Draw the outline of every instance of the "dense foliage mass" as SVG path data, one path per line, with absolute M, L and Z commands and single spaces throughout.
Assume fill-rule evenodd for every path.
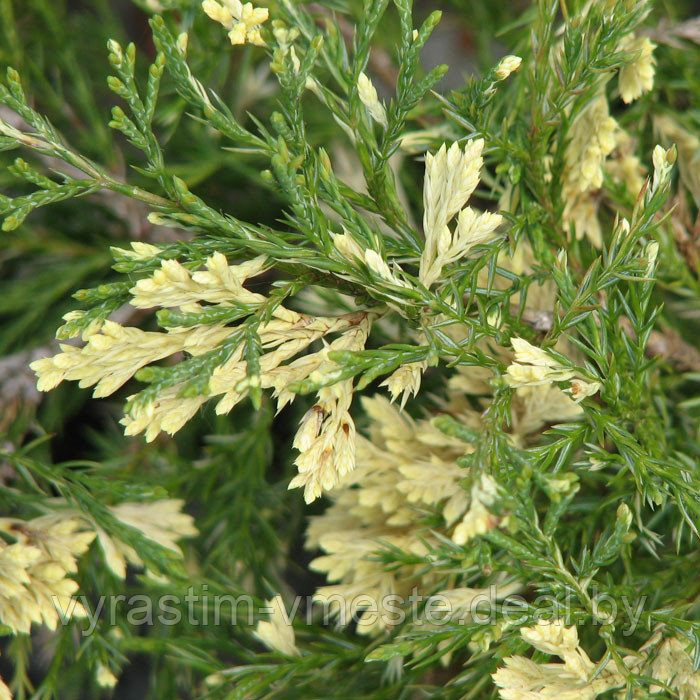
M 455 0 L 439 9 L 405 0 L 271 0 L 266 7 L 230 0 L 135 0 L 135 4 L 0 0 L 0 57 L 7 75 L 0 86 L 2 277 L 0 284 L 0 479 L 0 630 L 4 635 L 0 698 L 176 698 L 493 698 L 700 697 L 698 381 L 700 377 L 700 24 L 689 2 L 546 0 L 499 2 Z

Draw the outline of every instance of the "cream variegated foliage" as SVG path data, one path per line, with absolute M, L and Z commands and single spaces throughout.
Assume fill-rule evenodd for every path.
M 339 480 L 355 468 L 355 425 L 349 413 L 352 397 L 352 380 L 344 380 L 320 389 L 316 403 L 303 418 L 293 444 L 301 452 L 295 462 L 300 473 L 290 482 L 289 488 L 304 487 L 304 496 L 307 503 L 313 501 L 323 493 L 335 487 Z M 370 323 L 366 317 L 358 326 L 349 330 L 332 343 L 327 350 L 358 350 L 363 349 L 369 333 Z M 318 367 L 308 376 L 312 379 L 322 379 L 329 373 L 335 370 L 335 364 L 325 359 L 327 351 L 316 354 L 321 357 Z
M 181 429 L 209 399 L 217 398 L 216 412 L 224 415 L 248 395 L 252 384 L 272 391 L 280 409 L 295 398 L 288 387 L 295 382 L 332 376 L 339 366 L 328 359 L 329 350 L 363 350 L 375 313 L 359 312 L 335 317 L 309 316 L 275 304 L 267 321 L 260 322 L 256 330 L 264 352 L 259 361 L 261 374 L 249 377 L 244 341 L 238 342 L 224 361 L 214 368 L 205 391 L 199 395 L 183 396 L 184 383 L 163 387 L 152 400 L 140 401 L 138 395 L 130 396 L 130 409 L 122 420 L 126 436 L 145 432 L 147 442 L 154 440 L 162 431 L 172 434 Z M 80 386 L 95 386 L 94 397 L 109 396 L 131 379 L 139 369 L 181 352 L 196 358 L 219 348 L 238 333 L 238 327 L 221 324 L 168 327 L 165 332 L 146 331 L 107 320 L 99 327 L 94 327 L 82 347 L 64 342 L 59 355 L 35 361 L 31 366 L 39 377 L 38 388 L 46 392 L 65 380 L 79 381 Z M 192 314 L 202 313 L 207 308 L 242 308 L 250 314 L 270 302 L 266 296 L 247 290 L 243 283 L 265 271 L 268 261 L 262 256 L 231 267 L 223 254 L 216 253 L 207 260 L 204 269 L 192 272 L 175 260 L 164 260 L 152 275 L 138 281 L 130 291 L 133 306 L 143 309 L 162 307 Z M 349 413 L 352 396 L 352 381 L 344 381 L 322 389 L 311 419 L 305 421 L 294 444 L 302 452 L 297 460 L 299 475 L 291 484 L 304 487 L 307 502 L 319 496 L 354 466 L 354 424 Z M 362 253 L 379 273 L 394 278 L 386 263 L 373 250 Z M 319 339 L 327 345 L 323 350 L 292 360 Z M 342 334 L 328 344 L 324 338 L 337 332 Z M 138 255 L 150 251 L 133 249 Z
M 416 521 L 416 509 L 438 509 L 444 521 L 441 533 L 458 544 L 464 544 L 496 527 L 507 525 L 507 518 L 499 514 L 499 486 L 492 476 L 484 473 L 473 479 L 472 488 L 464 489 L 463 482 L 473 476 L 469 468 L 458 466 L 456 459 L 474 448 L 439 431 L 429 418 L 414 420 L 382 397 L 363 398 L 362 405 L 370 420 L 368 436 L 357 437 L 356 467 L 331 493 L 332 504 L 322 515 L 312 516 L 307 536 L 307 546 L 312 549 L 319 548 L 325 553 L 313 561 L 311 567 L 327 576 L 330 585 L 318 589 L 315 597 L 318 602 L 327 604 L 337 613 L 341 623 L 348 623 L 354 614 L 359 618 L 358 631 L 373 635 L 395 624 L 389 596 L 397 595 L 407 600 L 416 587 L 419 594 L 427 594 L 437 581 L 434 574 L 421 574 L 422 564 L 387 570 L 376 557 L 381 541 L 418 556 L 427 555 L 430 547 L 437 544 L 431 528 Z M 530 422 L 520 421 L 513 441 L 524 439 L 528 430 L 538 430 L 551 413 L 564 420 L 580 416 L 581 408 L 554 386 L 517 388 L 512 411 L 522 411 L 532 392 L 538 393 L 529 411 Z M 481 413 L 471 406 L 464 391 L 479 393 L 482 386 L 461 381 L 458 374 L 448 386 L 448 400 L 440 408 L 471 429 L 479 430 L 482 424 Z M 377 612 L 360 610 L 368 599 L 374 602 Z
M 645 646 L 646 657 L 652 659 L 650 665 L 650 676 L 664 685 L 651 686 L 651 692 L 663 692 L 664 687 L 670 687 L 678 696 L 679 700 L 698 700 L 700 696 L 700 672 L 695 667 L 694 659 L 696 655 L 696 650 L 693 644 L 688 641 L 673 637 L 666 638 L 657 645 L 656 643 L 660 635 L 657 633 Z M 654 654 L 650 653 L 653 649 Z
M 602 387 L 601 383 L 596 381 L 586 381 L 577 376 L 577 371 L 566 366 L 544 351 L 521 338 L 514 337 L 511 341 L 515 354 L 514 361 L 507 367 L 506 381 L 510 387 L 528 387 L 546 385 L 556 382 L 570 381 L 570 386 L 566 391 L 578 402 L 597 393 Z
M 50 513 L 28 521 L 14 518 L 0 518 L 0 528 L 13 542 L 0 544 L 0 623 L 8 626 L 16 633 L 29 633 L 33 624 L 43 624 L 53 631 L 60 621 L 87 615 L 82 604 L 72 595 L 78 591 L 78 584 L 70 576 L 77 572 L 79 561 L 97 535 L 104 553 L 107 565 L 120 578 L 125 579 L 127 562 L 141 568 L 143 563 L 134 549 L 105 532 L 83 513 L 69 507 L 62 501 L 57 503 L 58 509 Z M 109 508 L 112 514 L 123 522 L 141 531 L 144 536 L 182 556 L 176 540 L 198 534 L 191 516 L 181 512 L 183 502 L 174 498 L 150 502 L 124 502 Z
M 610 114 L 608 100 L 603 89 L 583 108 L 570 125 L 567 136 L 569 140 L 565 155 L 565 165 L 562 195 L 564 202 L 564 224 L 568 231 L 575 230 L 577 238 L 587 237 L 594 246 L 601 247 L 603 236 L 598 214 L 599 199 L 594 194 L 602 187 L 604 172 L 625 184 L 631 196 L 636 198 L 643 184 L 644 169 L 631 147 L 632 138 Z M 630 34 L 619 44 L 619 49 L 637 55 L 636 59 L 620 68 L 618 79 L 621 98 L 628 104 L 653 88 L 654 68 L 655 60 L 653 56 L 654 44 L 646 37 L 636 38 Z
M 497 79 L 502 81 L 509 77 L 511 74 L 519 69 L 522 63 L 522 58 L 515 55 L 507 55 L 500 60 L 495 70 L 495 74 Z
M 495 517 L 487 508 L 497 501 L 498 493 L 497 483 L 488 474 L 481 474 L 480 478 L 475 480 L 471 490 L 469 508 L 455 529 L 452 538 L 456 544 L 462 545 L 474 538 L 486 533 L 499 523 L 499 518 Z
M 129 47 L 110 40 L 111 88 L 120 99 L 110 124 L 141 153 L 105 167 L 77 153 L 31 105 L 11 68 L 0 88 L 2 148 L 29 147 L 33 157 L 10 167 L 32 194 L 0 195 L 3 229 L 13 230 L 38 206 L 88 194 L 111 213 L 108 235 L 132 230 L 144 239 L 114 253 L 124 280 L 76 293 L 88 307 L 65 314 L 57 351 L 32 363 L 41 392 L 71 380 L 100 400 L 139 380 L 120 418 L 125 434 L 149 441 L 150 484 L 161 475 L 163 433 L 202 442 L 207 421 L 193 421 L 206 404 L 238 431 L 165 484 L 200 496 L 207 520 L 199 560 L 186 562 L 197 579 L 271 598 L 252 628 L 227 631 L 191 621 L 146 639 L 119 620 L 120 639 L 101 622 L 90 642 L 56 634 L 58 661 L 66 648 L 88 669 L 91 686 L 113 690 L 128 653 L 167 646 L 180 670 L 157 691 L 201 693 L 199 673 L 235 697 L 340 697 L 349 688 L 359 697 L 440 697 L 496 697 L 506 700 L 589 700 L 670 693 L 681 700 L 700 700 L 693 616 L 696 588 L 659 575 L 659 594 L 644 611 L 654 562 L 676 561 L 691 580 L 694 506 L 693 421 L 663 401 L 668 386 L 683 400 L 693 368 L 677 373 L 676 358 L 651 347 L 664 323 L 697 316 L 691 306 L 700 267 L 692 227 L 700 201 L 700 140 L 673 107 L 696 103 L 697 82 L 679 70 L 671 104 L 653 105 L 663 89 L 628 107 L 654 88 L 656 40 L 667 77 L 674 42 L 691 44 L 698 28 L 675 21 L 644 30 L 648 1 L 543 2 L 519 19 L 503 14 L 524 56 L 506 55 L 491 69 L 442 97 L 444 66 L 425 72 L 422 51 L 441 13 L 416 23 L 411 2 L 254 3 L 234 0 L 135 0 L 152 13 L 154 61 L 146 70 Z M 35 490 L 30 471 L 13 455 L 3 479 L 15 513 L 40 512 L 33 520 L 0 517 L 0 628 L 26 636 L 88 614 L 79 601 L 78 580 L 118 589 L 135 568 L 162 585 L 183 570 L 183 540 L 199 533 L 180 498 L 120 501 L 138 464 L 123 469 L 111 455 L 110 470 L 61 483 L 42 470 Z M 294 464 L 288 486 L 314 506 L 306 534 L 311 570 L 325 578 L 313 601 L 328 606 L 348 635 L 295 630 L 279 590 L 293 593 L 286 565 L 299 533 L 281 523 L 274 483 L 263 484 L 271 445 L 280 446 L 262 391 L 280 411 L 303 393 L 310 399 L 293 436 Z M 593 591 L 601 585 L 617 602 L 638 585 L 638 622 L 661 625 L 629 640 L 619 618 L 596 609 Z M 405 611 L 415 597 L 448 601 L 447 628 L 438 630 L 424 610 L 406 624 Z M 105 270 L 74 264 L 83 248 L 61 244 L 55 251 L 67 271 L 93 277 Z M 535 617 L 545 596 L 571 604 L 571 621 Z M 660 137 L 648 170 L 637 154 L 653 135 Z M 119 194 L 138 201 L 125 220 L 110 199 Z M 517 593 L 525 627 L 501 601 Z M 36 697 L 55 694 L 55 663 Z M 172 136 L 182 114 L 192 114 L 186 138 Z M 222 181 L 214 203 L 205 191 L 212 172 Z M 494 618 L 477 623 L 477 600 L 486 601 Z M 197 162 L 165 162 L 183 146 Z M 136 230 L 146 206 L 150 223 L 170 230 Z M 681 188 L 671 194 L 671 170 L 678 157 Z M 354 397 L 372 381 L 384 395 Z M 110 166 L 140 164 L 134 179 Z M 257 414 L 238 424 L 246 398 Z M 420 179 L 413 166 L 424 157 L 421 225 Z M 30 688 L 21 662 L 13 684 Z M 45 484 L 62 498 L 41 497 Z M 611 527 L 611 503 L 622 503 Z M 12 697 L 0 678 L 0 700 Z M 240 664 L 224 672 L 224 656 Z M 376 637 L 360 645 L 353 633 Z
M 482 152 L 485 145 L 483 139 L 468 141 L 463 149 L 456 142 L 448 149 L 444 143 L 435 155 L 427 153 L 423 195 L 424 211 L 423 224 L 425 243 L 420 262 L 419 280 L 428 288 L 438 281 L 444 267 L 464 257 L 475 246 L 489 241 L 494 237 L 496 228 L 503 222 L 500 215 L 487 212 L 478 215 L 471 207 L 464 207 L 478 184 L 483 161 Z M 453 232 L 448 225 L 457 214 L 459 219 Z
M 450 503 L 452 522 L 468 507 L 468 493 L 459 487 L 459 480 L 468 475 L 454 461 L 463 451 L 463 444 L 438 432 L 428 420 L 414 421 L 384 398 L 363 398 L 363 406 L 371 421 L 369 438 L 358 436 L 356 467 L 331 494 L 333 502 L 322 515 L 312 517 L 307 536 L 307 547 L 323 549 L 324 554 L 313 561 L 310 567 L 325 574 L 331 584 L 317 590 L 315 600 L 328 604 L 338 613 L 340 623 L 349 623 L 353 615 L 359 616 L 358 631 L 372 634 L 392 625 L 385 597 L 392 594 L 408 596 L 417 581 L 411 579 L 422 567 L 403 567 L 397 571 L 387 571 L 374 555 L 381 541 L 420 556 L 426 554 L 434 537 L 428 529 L 417 526 L 413 507 Z M 362 613 L 359 609 L 368 598 L 376 602 L 378 614 Z M 429 576 L 418 583 L 430 587 Z
M 183 553 L 177 543 L 179 539 L 196 536 L 198 532 L 194 524 L 192 516 L 182 512 L 184 502 L 178 499 L 161 499 L 150 502 L 124 502 L 110 508 L 112 515 L 125 524 L 137 529 L 143 536 L 172 551 L 181 557 Z M 125 579 L 127 563 L 138 568 L 143 568 L 143 562 L 135 549 L 106 533 L 103 529 L 96 526 L 97 536 L 108 566 L 113 573 L 121 579 Z
M 664 143 L 675 143 L 678 153 L 679 181 L 689 190 L 697 206 L 700 205 L 700 140 L 697 134 L 685 128 L 681 121 L 667 114 L 656 116 L 654 122 L 655 130 L 659 132 Z
M 566 627 L 561 620 L 541 620 L 535 626 L 521 629 L 522 638 L 540 651 L 561 657 L 563 663 L 540 664 L 522 656 L 512 656 L 504 659 L 504 666 L 492 674 L 499 691 L 500 697 L 506 700 L 543 700 L 547 698 L 562 698 L 566 700 L 592 700 L 600 694 L 623 684 L 624 680 L 615 667 L 614 662 L 609 661 L 600 673 L 594 675 L 595 665 L 579 645 L 577 630 L 574 626 Z
M 579 113 L 569 130 L 570 141 L 566 152 L 567 174 L 567 185 L 581 193 L 603 186 L 603 164 L 605 159 L 615 148 L 619 127 L 614 118 L 610 116 L 608 103 L 605 94 L 601 93 L 596 97 Z
M 12 694 L 9 688 L 3 680 L 4 679 L 0 678 L 0 700 L 12 700 Z
M 431 574 L 419 575 L 420 566 L 388 570 L 377 560 L 378 542 L 384 542 L 422 557 L 433 542 L 432 531 L 416 522 L 416 509 L 437 509 L 445 522 L 440 533 L 463 545 L 496 527 L 506 527 L 509 523 L 499 507 L 499 486 L 495 479 L 485 472 L 475 476 L 468 467 L 459 466 L 456 460 L 474 447 L 442 433 L 429 418 L 412 419 L 383 397 L 362 398 L 362 405 L 370 421 L 367 435 L 357 435 L 356 469 L 347 475 L 331 493 L 332 505 L 321 515 L 312 517 L 306 544 L 325 553 L 312 562 L 312 568 L 327 575 L 329 585 L 318 589 L 316 599 L 334 607 L 341 621 L 348 622 L 355 613 L 359 618 L 358 631 L 374 634 L 392 626 L 394 618 L 383 597 L 392 594 L 408 598 L 415 586 L 419 593 L 428 593 L 436 582 Z M 551 378 L 565 376 L 573 383 L 577 379 L 548 354 L 523 340 L 515 339 L 516 361 L 549 374 L 547 381 L 513 385 L 515 390 L 511 404 L 512 424 L 510 439 L 518 447 L 550 421 L 576 420 L 583 413 L 580 404 L 554 384 Z M 446 386 L 446 398 L 437 409 L 454 417 L 461 424 L 478 432 L 482 427 L 482 414 L 470 396 L 485 410 L 489 404 L 491 372 L 487 368 L 458 366 Z M 397 370 L 385 383 L 395 399 L 416 384 L 423 368 L 408 365 Z M 498 264 L 520 273 L 530 269 L 532 255 L 526 243 L 517 248 L 512 258 L 504 253 Z M 543 310 L 553 307 L 555 296 L 553 287 L 531 287 L 528 300 Z M 367 597 L 376 603 L 377 614 L 359 610 Z M 499 352 L 504 360 L 511 359 L 507 350 L 490 346 L 489 350 Z M 462 339 L 456 330 L 454 340 Z
M 3 543 L 0 547 L 0 622 L 11 628 L 14 633 L 29 633 L 33 623 L 46 625 L 50 629 L 55 629 L 61 618 L 81 617 L 87 615 L 84 606 L 71 596 L 78 590 L 78 584 L 68 576 L 77 572 L 77 561 L 89 546 L 96 534 L 78 518 L 49 515 L 25 521 L 8 518 L 0 519 L 0 528 L 14 540 L 12 544 Z
M 95 678 L 99 686 L 101 687 L 110 689 L 115 687 L 118 683 L 118 679 L 104 664 L 100 663 L 97 668 Z
M 255 636 L 270 649 L 287 656 L 298 656 L 300 652 L 295 643 L 295 636 L 292 623 L 286 611 L 282 597 L 278 594 L 271 600 L 267 602 L 267 608 L 270 614 L 270 621 L 259 621 L 255 630 Z
M 428 360 L 411 362 L 401 366 L 382 382 L 379 386 L 386 386 L 393 402 L 400 398 L 400 405 L 402 409 L 405 407 L 406 403 L 411 396 L 416 396 L 420 389 L 423 375 L 429 364 Z M 426 340 L 424 333 L 420 333 L 416 336 L 419 343 L 424 344 Z
M 374 120 L 386 128 L 388 124 L 387 120 L 386 111 L 378 97 L 376 89 L 370 80 L 363 71 L 359 76 L 358 81 L 358 94 L 361 101 L 365 106 Z
M 561 619 L 538 621 L 536 625 L 519 629 L 523 639 L 539 651 L 559 657 L 563 663 L 538 663 L 522 656 L 509 656 L 504 659 L 504 665 L 492 675 L 502 700 L 541 700 L 560 698 L 567 700 L 593 700 L 603 694 L 619 689 L 623 698 L 626 680 L 622 670 L 611 658 L 595 664 L 580 645 L 576 626 L 567 627 Z M 663 638 L 660 628 L 637 652 L 623 657 L 621 661 L 628 672 L 663 684 L 649 686 L 649 693 L 658 693 L 669 687 L 680 700 L 696 700 L 700 695 L 700 672 L 693 669 L 693 645 L 674 637 Z
M 597 201 L 592 194 L 602 186 L 606 160 L 616 147 L 620 129 L 615 119 L 610 116 L 608 102 L 605 94 L 602 90 L 575 118 L 568 131 L 569 142 L 565 154 L 565 168 L 562 195 L 565 204 L 564 213 L 564 223 L 568 230 L 575 229 L 577 238 L 587 237 L 596 248 L 602 245 L 602 234 L 597 214 Z
M 428 365 L 427 361 L 419 361 L 410 363 L 403 365 L 393 372 L 386 380 L 382 382 L 381 386 L 386 386 L 394 402 L 399 397 L 401 397 L 401 407 L 404 408 L 407 401 L 411 396 L 416 396 L 420 390 L 422 375 Z
M 267 259 L 262 255 L 235 266 L 229 266 L 225 256 L 216 253 L 207 260 L 205 269 L 191 273 L 176 260 L 163 260 L 160 268 L 152 276 L 139 280 L 131 290 L 133 306 L 146 309 L 154 307 L 179 307 L 184 311 L 201 311 L 201 302 L 216 304 L 227 304 L 232 301 L 240 304 L 259 305 L 265 301 L 265 297 L 249 291 L 243 286 L 246 280 L 258 276 L 266 269 Z
M 605 172 L 616 181 L 623 183 L 630 194 L 636 197 L 644 185 L 646 169 L 641 160 L 636 154 L 636 142 L 627 132 L 619 130 L 617 140 L 617 147 L 613 153 L 614 157 L 607 160 L 605 164 Z
M 651 90 L 653 85 L 655 70 L 655 59 L 652 53 L 657 46 L 647 37 L 635 37 L 632 33 L 622 41 L 619 48 L 636 55 L 635 60 L 621 67 L 618 78 L 620 94 L 623 101 L 627 104 L 637 99 L 643 94 Z
M 93 397 L 98 398 L 109 396 L 121 387 L 142 367 L 179 352 L 186 352 L 193 356 L 201 355 L 213 349 L 231 333 L 226 328 L 219 326 L 200 326 L 193 329 L 173 329 L 165 333 L 143 331 L 137 328 L 123 326 L 107 319 L 98 332 L 91 334 L 83 347 L 67 344 L 61 344 L 61 353 L 53 357 L 36 361 L 31 366 L 39 376 L 38 387 L 40 391 L 49 391 L 66 379 L 77 381 L 81 387 L 95 386 Z
M 265 46 L 260 31 L 260 25 L 267 21 L 269 14 L 268 8 L 255 8 L 251 2 L 242 3 L 238 0 L 221 0 L 221 4 L 215 0 L 204 0 L 201 7 L 211 19 L 221 24 L 227 30 L 231 44 L 236 45 L 248 43 L 260 46 Z

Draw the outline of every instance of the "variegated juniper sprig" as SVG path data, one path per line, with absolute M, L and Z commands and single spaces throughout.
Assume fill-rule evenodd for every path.
M 657 61 L 671 61 L 644 26 L 648 2 L 536 2 L 513 26 L 515 50 L 450 94 L 437 94 L 445 65 L 423 73 L 419 56 L 441 20 L 437 11 L 416 25 L 410 1 L 369 0 L 354 14 L 342 3 L 310 7 L 283 0 L 268 9 L 232 0 L 205 0 L 190 34 L 180 31 L 190 20 L 168 12 L 149 21 L 157 54 L 143 72 L 133 44 L 108 43 L 109 89 L 118 97 L 109 126 L 128 141 L 134 171 L 126 179 L 75 151 L 27 97 L 13 68 L 0 88 L 2 148 L 27 151 L 9 169 L 31 192 L 0 199 L 4 231 L 14 230 L 41 206 L 107 191 L 145 203 L 151 224 L 179 232 L 167 243 L 139 241 L 112 250 L 119 279 L 74 293 L 81 307 L 64 316 L 60 352 L 33 362 L 42 391 L 72 379 L 101 399 L 135 380 L 147 386 L 128 397 L 122 422 L 127 435 L 177 433 L 210 401 L 221 416 L 249 398 L 256 412 L 250 435 L 271 434 L 268 394 L 280 410 L 303 394 L 314 394 L 293 439 L 296 470 L 289 485 L 303 488 L 306 502 L 329 495 L 327 509 L 308 520 L 307 547 L 323 552 L 309 566 L 329 579 L 316 593 L 342 626 L 355 619 L 357 636 L 290 624 L 280 595 L 270 595 L 268 616 L 234 649 L 197 655 L 175 638 L 173 646 L 213 687 L 238 697 L 349 697 L 360 680 L 367 697 L 408 697 L 418 685 L 431 697 L 591 697 L 610 692 L 640 693 L 663 687 L 685 698 L 699 685 L 695 569 L 700 505 L 695 434 L 678 396 L 689 378 L 673 352 L 656 351 L 650 341 L 700 289 L 696 272 L 675 240 L 700 196 L 694 175 L 700 144 L 670 104 L 658 110 Z M 147 510 L 127 501 L 91 520 L 92 500 L 72 504 L 75 491 L 58 481 L 69 497 L 57 505 L 68 520 L 39 520 L 34 532 L 76 532 L 59 583 L 96 537 L 115 576 L 143 563 L 136 550 L 140 512 L 147 537 L 173 552 L 175 537 L 195 534 L 173 499 Z M 185 104 L 188 127 L 231 157 L 255 185 L 283 201 L 284 215 L 272 224 L 214 204 L 207 191 L 174 174 L 159 114 L 180 114 Z M 191 41 L 202 41 L 195 24 L 209 18 L 220 39 L 271 68 L 277 83 L 274 103 L 243 117 L 193 67 Z M 423 602 L 408 621 L 391 618 L 386 595 L 406 603 L 417 590 Z M 389 98 L 377 79 L 377 54 L 390 48 L 395 68 Z M 116 684 L 116 666 L 104 635 L 97 680 L 103 687 Z M 44 586 L 50 575 L 29 534 L 19 542 L 40 566 L 26 580 Z M 250 497 L 245 514 L 276 545 L 262 504 Z M 628 640 L 623 604 L 633 595 L 646 600 Z M 428 618 L 430 596 L 449 601 L 448 613 L 439 626 Z M 484 595 L 495 612 L 487 625 L 477 623 L 472 604 Z M 128 525 L 121 541 L 106 531 L 116 519 Z M 260 577 L 282 591 L 285 578 L 271 571 Z M 231 524 L 221 515 L 204 548 Z M 21 474 L 48 472 L 16 458 Z M 502 600 L 517 594 L 517 621 Z M 233 435 L 239 457 L 255 450 Z M 28 612 L 13 627 L 22 632 L 33 619 Z M 254 643 L 272 650 L 261 664 Z M 144 564 L 158 569 L 157 547 Z M 540 621 L 544 600 L 554 613 Z M 159 514 L 171 525 L 160 533 Z M 215 452 L 203 466 L 221 463 Z
M 137 290 L 147 277 L 130 290 L 120 283 L 78 293 L 93 307 L 72 313 L 58 335 L 65 338 L 81 333 L 87 344 L 81 352 L 69 345 L 53 360 L 36 363 L 45 390 L 65 378 L 79 379 L 83 385 L 98 383 L 97 396 L 108 395 L 134 374 L 151 385 L 128 403 L 127 433 L 146 430 L 150 440 L 162 429 L 175 432 L 210 395 L 226 394 L 218 410 L 227 411 L 249 392 L 259 406 L 260 384 L 286 397 L 282 365 L 309 344 L 344 327 L 342 323 L 293 316 L 279 304 L 296 286 L 285 285 L 261 306 L 264 297 L 255 294 L 245 313 L 201 307 L 201 302 L 246 308 L 249 294 L 242 286 L 249 274 L 258 274 L 275 262 L 280 271 L 304 276 L 305 285 L 323 281 L 356 296 L 359 288 L 369 311 L 356 317 L 363 323 L 395 310 L 429 341 L 423 346 L 387 346 L 362 355 L 369 326 L 355 340 L 339 338 L 317 356 L 317 366 L 302 360 L 286 380 L 292 391 L 319 391 L 317 409 L 323 417 L 312 435 L 321 453 L 333 455 L 326 472 L 310 458 L 317 485 L 307 491 L 307 498 L 315 497 L 353 466 L 352 421 L 343 419 L 336 426 L 339 444 L 327 445 L 328 421 L 335 426 L 334 412 L 347 412 L 327 403 L 331 386 L 352 388 L 351 377 L 364 373 L 363 384 L 394 371 L 388 382 L 393 395 L 416 393 L 423 367 L 442 356 L 461 361 L 470 355 L 440 329 L 457 323 L 471 327 L 470 343 L 494 331 L 482 318 L 467 314 L 460 301 L 466 281 L 436 284 L 443 269 L 491 237 L 502 217 L 464 209 L 452 241 L 443 241 L 445 227 L 474 191 L 482 164 L 483 141 L 476 141 L 466 150 L 443 148 L 429 170 L 425 188 L 428 244 L 421 254 L 416 235 L 404 220 L 389 237 L 360 214 L 366 198 L 358 200 L 341 191 L 324 150 L 313 153 L 305 141 L 300 96 L 303 90 L 314 92 L 360 148 L 372 135 L 377 114 L 385 133 L 376 153 L 359 156 L 382 176 L 369 190 L 373 210 L 384 213 L 399 206 L 388 161 L 406 116 L 442 73 L 438 70 L 409 88 L 417 67 L 417 54 L 437 22 L 434 15 L 414 35 L 407 6 L 401 6 L 406 58 L 396 105 L 385 111 L 361 68 L 366 64 L 371 30 L 363 31 L 351 63 L 347 58 L 342 86 L 348 94 L 334 94 L 310 75 L 314 63 L 324 54 L 322 34 L 310 38 L 302 61 L 291 42 L 300 33 L 277 24 L 272 33 L 278 44 L 273 55 L 282 90 L 284 112 L 273 112 L 270 120 L 277 136 L 258 123 L 259 137 L 237 124 L 230 113 L 205 91 L 186 65 L 187 37 L 173 38 L 161 19 L 153 19 L 154 38 L 161 51 L 149 69 L 143 98 L 135 80 L 135 52 L 132 44 L 125 50 L 111 40 L 109 61 L 118 73 L 108 79 L 109 86 L 128 106 L 132 116 L 115 106 L 110 124 L 145 154 L 146 166 L 139 171 L 159 186 L 159 195 L 135 188 L 133 194 L 157 205 L 152 220 L 201 230 L 213 256 L 189 259 L 182 268 L 171 258 L 182 252 L 174 245 L 162 251 L 142 244 L 131 252 L 118 252 L 120 269 L 141 275 L 153 269 L 153 261 L 165 257 L 161 270 L 154 271 L 151 286 L 162 292 L 142 300 Z M 165 65 L 169 68 L 183 96 L 203 110 L 204 118 L 226 135 L 246 143 L 270 159 L 271 172 L 289 199 L 289 230 L 272 231 L 212 210 L 179 179 L 167 176 L 161 147 L 151 129 L 158 89 Z M 93 175 L 92 187 L 127 188 L 65 148 L 50 125 L 26 106 L 17 75 L 9 74 L 13 103 L 46 138 L 43 151 Z M 171 313 L 158 315 L 166 335 L 124 329 L 105 319 L 129 297 L 137 307 L 176 306 L 196 317 L 186 328 L 175 326 Z M 265 255 L 253 269 L 233 266 L 224 271 L 222 253 L 232 254 L 242 248 Z M 410 253 L 406 265 L 420 253 L 420 271 L 416 280 L 405 268 L 392 271 L 386 260 Z M 147 364 L 184 350 L 193 356 L 175 368 L 138 369 Z M 133 346 L 134 357 L 122 359 L 119 370 L 111 369 L 97 356 Z M 228 299 L 213 298 L 199 283 L 206 278 L 228 286 Z M 320 206 L 333 206 L 343 217 L 342 234 Z M 375 27 L 387 5 L 379 3 L 365 20 Z M 187 273 L 199 264 L 206 262 L 210 272 Z M 236 329 L 225 325 L 247 316 L 248 320 Z M 246 378 L 226 374 L 238 366 Z M 396 224 L 396 217 L 383 217 L 387 225 Z M 263 349 L 278 346 L 276 351 L 263 355 Z

